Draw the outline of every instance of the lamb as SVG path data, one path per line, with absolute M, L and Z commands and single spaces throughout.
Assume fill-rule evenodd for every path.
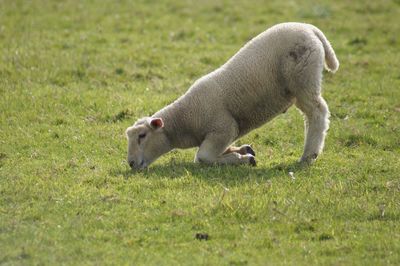
M 329 126 L 329 112 L 327 104 L 321 95 L 322 72 L 324 68 L 333 73 L 337 71 L 339 64 L 334 51 L 323 33 L 313 25 L 300 23 L 281 23 L 268 29 L 251 40 L 221 67 L 197 80 L 184 95 L 152 116 L 140 119 L 125 131 L 128 141 L 128 162 L 132 169 L 141 169 L 148 166 L 162 155 L 176 148 L 199 147 L 194 162 L 210 164 L 245 164 L 256 165 L 255 152 L 248 144 L 240 147 L 230 146 L 234 141 L 285 111 L 294 104 L 305 116 L 305 143 L 300 162 L 310 163 L 314 162 L 323 149 L 325 136 Z

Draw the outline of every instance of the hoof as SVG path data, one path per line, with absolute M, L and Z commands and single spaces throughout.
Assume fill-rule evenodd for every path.
M 249 163 L 250 165 L 255 167 L 257 164 L 255 159 L 254 156 L 251 156 L 249 159 Z
M 250 145 L 243 145 L 241 149 L 243 149 L 245 153 L 246 154 L 250 154 L 254 156 L 256 155 L 254 151 L 251 147 Z
M 299 163 L 304 164 L 310 165 L 314 163 L 316 160 L 318 156 L 318 154 L 311 154 L 313 155 L 306 156 L 302 156 L 300 160 L 299 159 Z

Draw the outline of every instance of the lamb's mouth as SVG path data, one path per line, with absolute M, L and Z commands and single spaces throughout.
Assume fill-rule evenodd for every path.
M 146 168 L 147 168 L 148 164 L 145 162 L 146 161 L 142 159 L 140 163 L 139 164 L 135 164 L 135 162 L 133 160 L 129 162 L 129 164 L 132 170 L 140 170 Z
M 141 170 L 142 169 L 148 168 L 147 167 L 148 165 L 146 161 L 144 160 L 143 159 L 140 163 L 138 168 Z

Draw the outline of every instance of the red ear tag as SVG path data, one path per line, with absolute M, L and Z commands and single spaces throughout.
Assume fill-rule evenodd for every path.
M 153 118 L 150 123 L 150 124 L 154 129 L 158 129 L 163 127 L 164 125 L 163 120 L 160 118 Z

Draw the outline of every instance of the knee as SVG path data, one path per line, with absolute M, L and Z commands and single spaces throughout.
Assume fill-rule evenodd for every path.
M 196 155 L 195 158 L 195 162 L 200 163 L 211 163 L 215 162 L 216 158 L 215 156 L 214 156 L 210 153 L 206 151 L 199 150 Z
M 324 99 L 321 96 L 318 100 L 316 107 L 317 111 L 321 113 L 321 115 L 326 116 L 328 116 L 328 118 L 330 114 L 328 106 Z
M 329 120 L 330 114 L 329 109 L 325 101 L 321 100 L 323 101 L 318 101 L 316 105 L 315 103 L 313 110 L 312 108 L 311 116 L 311 119 L 314 120 Z
M 322 102 L 319 107 L 319 110 L 322 116 L 326 118 L 329 118 L 330 114 L 329 109 L 326 103 L 324 102 Z

